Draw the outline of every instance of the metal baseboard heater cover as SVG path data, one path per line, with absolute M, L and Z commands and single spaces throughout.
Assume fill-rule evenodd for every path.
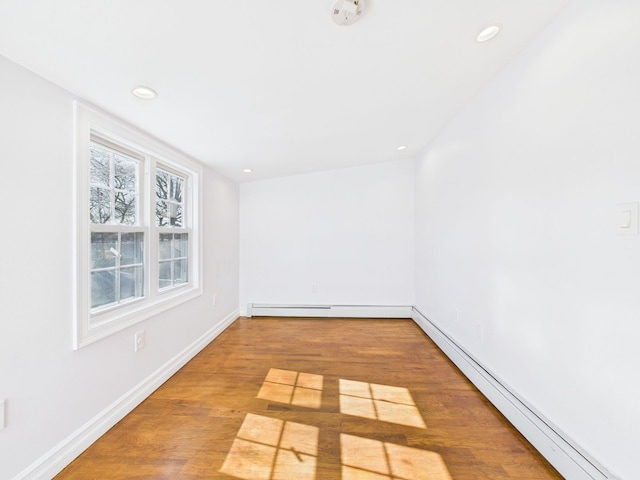
M 327 318 L 403 318 L 407 319 L 411 318 L 412 312 L 412 306 L 399 306 L 357 305 L 293 305 L 249 303 L 247 307 L 247 317 L 263 316 L 286 317 L 304 317 Z
M 573 480 L 620 480 L 574 442 L 556 426 L 526 402 L 512 389 L 487 369 L 449 335 L 414 307 L 412 318 L 462 372 L 489 400 L 565 478 Z

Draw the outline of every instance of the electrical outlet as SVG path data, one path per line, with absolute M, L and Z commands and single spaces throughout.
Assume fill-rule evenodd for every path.
M 312 293 L 315 294 L 317 293 L 317 284 L 313 283 L 315 284 L 312 284 Z
M 4 430 L 6 422 L 5 419 L 6 399 L 0 399 L 0 430 Z
M 216 306 L 217 299 L 217 295 L 215 293 L 212 298 L 212 306 Z
M 136 352 L 144 348 L 145 346 L 145 334 L 144 330 L 135 334 L 134 341 L 134 351 Z

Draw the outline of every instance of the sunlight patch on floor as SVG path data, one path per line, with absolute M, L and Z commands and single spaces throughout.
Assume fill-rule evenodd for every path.
M 243 480 L 315 480 L 317 464 L 319 427 L 248 413 L 241 426 L 220 471 Z M 447 468 L 441 456 L 434 452 L 352 435 L 340 433 L 340 452 L 342 480 L 452 480 Z M 399 387 L 342 379 L 338 380 L 340 413 L 385 422 L 422 429 L 427 428 L 408 388 Z M 320 375 L 271 368 L 266 377 L 256 398 L 309 408 L 320 409 L 324 377 Z
M 309 408 L 319 409 L 321 407 L 323 384 L 323 376 L 300 372 L 276 369 L 271 368 L 257 396 L 257 398 Z
M 452 480 L 451 476 L 441 455 L 433 452 L 346 434 L 341 434 L 340 440 L 341 446 L 342 480 Z
M 340 379 L 339 383 L 340 399 L 340 409 L 341 413 L 360 417 L 424 429 L 426 425 L 414 402 L 410 392 L 406 388 L 390 386 Z
M 307 480 L 315 480 L 319 429 L 316 427 L 248 413 L 220 470 L 223 473 L 245 480 L 288 480 L 292 479 Z

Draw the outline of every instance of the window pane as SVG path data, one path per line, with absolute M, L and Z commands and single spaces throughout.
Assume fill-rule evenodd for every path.
M 91 223 L 104 224 L 109 221 L 111 212 L 110 203 L 109 191 L 105 189 L 91 187 L 90 192 L 90 219 Z
M 129 157 L 120 154 L 114 151 L 114 182 L 113 187 L 117 189 L 133 192 L 137 192 L 137 173 L 138 161 Z
M 174 203 L 169 203 L 170 223 L 171 226 L 175 226 L 182 227 L 182 205 Z
M 121 265 L 139 264 L 143 263 L 143 245 L 144 233 L 123 233 L 121 236 L 121 246 L 120 250 L 121 258 Z
M 158 169 L 156 175 L 156 222 L 157 226 L 170 226 L 183 227 L 184 223 L 183 214 L 184 210 L 183 201 L 183 195 L 186 182 L 184 178 L 174 175 L 162 170 Z
M 97 186 L 110 187 L 110 152 L 102 146 L 92 142 L 90 145 L 90 183 Z
M 174 284 L 180 284 L 188 282 L 188 260 L 176 260 L 174 263 Z
M 118 223 L 128 225 L 136 225 L 137 199 L 137 195 L 130 192 L 115 191 L 115 210 L 116 216 L 115 221 Z
M 117 233 L 91 233 L 91 269 L 114 267 L 116 264 L 116 258 L 119 253 L 117 249 L 118 235 Z
M 183 196 L 184 179 L 175 176 L 171 176 L 170 200 L 180 203 L 182 202 Z
M 178 234 L 174 235 L 174 251 L 173 258 L 188 257 L 188 234 Z
M 177 206 L 176 215 L 176 221 L 175 225 L 179 227 L 180 227 L 184 226 L 183 217 L 183 208 L 182 204 L 178 204 Z
M 130 225 L 136 224 L 139 218 L 138 211 L 139 207 L 138 190 L 138 175 L 140 161 L 117 151 L 94 142 L 90 142 L 90 218 L 91 222 L 100 224 L 115 223 Z
M 166 262 L 161 262 L 159 265 L 159 287 L 160 289 L 174 285 L 173 284 L 171 272 L 172 261 L 168 261 Z
M 143 267 L 122 268 L 120 272 L 120 301 L 132 298 L 142 297 L 144 295 L 143 290 Z
M 156 226 L 167 226 L 168 209 L 167 202 L 163 201 L 158 201 L 156 204 Z
M 116 299 L 115 290 L 115 270 L 106 270 L 108 271 L 91 272 L 91 308 L 94 308 L 115 303 Z
M 172 259 L 171 252 L 173 234 L 160 234 L 159 259 L 161 260 Z
M 161 170 L 157 170 L 156 177 L 156 194 L 157 198 L 162 199 L 168 199 L 169 178 L 169 174 Z

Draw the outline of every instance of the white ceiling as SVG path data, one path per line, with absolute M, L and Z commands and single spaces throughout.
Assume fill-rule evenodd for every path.
M 333 0 L 33 0 L 0 0 L 0 54 L 150 133 L 240 182 L 417 156 L 439 129 L 458 111 L 571 0 L 368 0 L 361 21 L 344 28 L 333 24 L 329 14 Z M 498 37 L 484 44 L 474 41 L 480 30 L 493 22 L 504 27 Z M 158 90 L 158 98 L 148 102 L 131 96 L 132 87 L 142 84 Z M 401 143 L 409 147 L 400 153 L 395 149 Z M 253 174 L 242 174 L 242 168 L 253 168 Z

